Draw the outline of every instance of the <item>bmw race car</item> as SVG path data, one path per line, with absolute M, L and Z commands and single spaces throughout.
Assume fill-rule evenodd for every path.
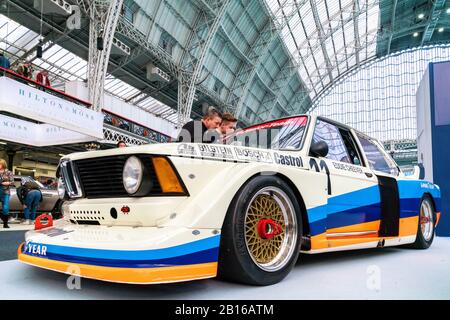
M 435 228 L 439 220 L 441 207 L 440 190 L 437 185 L 404 174 L 378 141 L 349 127 L 322 117 L 300 115 L 256 125 L 237 132 L 220 144 L 175 143 L 143 146 L 71 154 L 62 158 L 58 170 L 61 196 L 67 197 L 63 207 L 64 219 L 45 229 L 29 231 L 24 242 L 18 249 L 18 260 L 28 264 L 64 273 L 106 281 L 141 284 L 174 282 L 215 277 L 256 285 L 269 285 L 281 281 L 295 265 L 300 253 L 311 254 L 333 251 L 405 245 L 419 249 L 428 248 L 433 241 Z

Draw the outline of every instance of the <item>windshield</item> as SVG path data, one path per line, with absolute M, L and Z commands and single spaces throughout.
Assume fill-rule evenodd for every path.
M 257 125 L 238 131 L 234 134 L 226 138 L 226 144 L 229 144 L 248 147 L 271 149 L 285 149 L 298 150 L 301 146 L 307 122 L 307 116 L 301 116 L 299 117 L 278 120 Z

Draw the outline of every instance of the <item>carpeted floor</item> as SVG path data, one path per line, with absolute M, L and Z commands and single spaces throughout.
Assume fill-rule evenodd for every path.
M 20 243 L 24 242 L 24 235 L 26 231 L 24 230 L 17 231 L 8 231 L 0 232 L 0 261 L 16 259 L 17 257 L 17 249 Z M 1 229 L 1 224 L 0 227 Z

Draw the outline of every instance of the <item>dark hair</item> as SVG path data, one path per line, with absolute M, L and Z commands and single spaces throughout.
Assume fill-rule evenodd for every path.
M 122 142 L 124 144 L 126 145 L 125 141 L 121 140 L 119 140 L 116 145 L 118 148 Z
M 217 116 L 218 117 L 222 118 L 222 113 L 218 111 L 218 110 L 213 107 L 210 107 L 207 111 L 203 117 L 204 120 L 209 119 L 211 119 Z
M 232 113 L 226 112 L 222 114 L 222 121 L 225 122 L 235 122 L 239 121 L 231 114 Z

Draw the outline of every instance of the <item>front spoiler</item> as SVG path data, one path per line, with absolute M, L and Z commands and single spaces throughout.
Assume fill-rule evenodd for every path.
M 119 283 L 142 284 L 151 284 L 175 282 L 203 279 L 215 277 L 217 273 L 217 262 L 171 267 L 147 268 L 122 268 L 98 266 L 66 262 L 31 256 L 23 253 L 22 252 L 23 243 L 18 248 L 18 259 L 22 262 L 31 265 L 58 272 L 92 279 Z
M 18 260 L 24 263 L 42 268 L 80 277 L 112 282 L 138 284 L 154 284 L 195 280 L 215 277 L 217 273 L 220 235 L 209 236 L 205 230 L 205 235 L 201 240 L 188 229 L 172 233 L 167 230 L 142 228 L 141 232 L 134 230 L 121 234 L 125 236 L 129 235 L 130 239 L 113 241 L 113 236 L 121 232 L 113 230 L 118 228 L 107 228 L 108 232 L 101 227 L 80 228 L 75 226 L 69 228 L 70 233 L 62 233 L 60 228 L 51 228 L 27 233 L 26 242 L 21 244 L 18 249 Z M 86 237 L 96 229 L 104 235 L 105 240 L 97 236 L 95 240 Z M 158 234 L 164 234 L 164 239 L 158 238 Z M 85 240 L 80 242 L 80 237 Z

